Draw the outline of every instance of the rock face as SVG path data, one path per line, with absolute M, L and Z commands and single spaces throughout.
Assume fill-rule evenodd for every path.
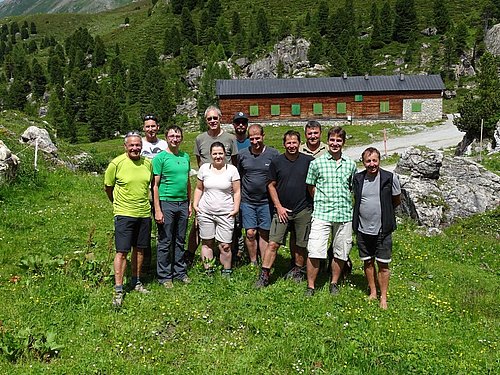
M 277 78 L 277 68 L 280 61 L 283 65 L 283 69 L 286 76 L 288 72 L 292 72 L 300 67 L 304 67 L 304 64 L 308 66 L 307 55 L 309 49 L 310 43 L 306 40 L 302 38 L 295 39 L 294 37 L 288 36 L 274 46 L 274 50 L 265 57 L 249 65 L 246 70 L 246 74 L 248 78 L 258 79 L 259 78 Z
M 497 56 L 500 55 L 500 24 L 496 24 L 490 29 L 486 32 L 485 38 L 485 42 L 487 50 L 491 53 Z
M 405 151 L 395 170 L 400 176 L 402 191 L 402 203 L 401 208 L 403 213 L 415 219 L 419 224 L 429 228 L 437 228 L 441 226 L 450 224 L 458 218 L 465 217 L 492 209 L 500 205 L 500 176 L 488 171 L 481 166 L 465 158 L 459 157 L 444 157 L 440 151 L 424 151 L 410 147 Z
M 29 144 L 35 147 L 36 142 L 38 139 L 38 146 L 40 150 L 48 154 L 55 156 L 57 156 L 57 147 L 53 143 L 51 139 L 47 130 L 35 126 L 31 126 L 21 135 L 20 142 Z
M 494 152 L 500 152 L 500 120 L 499 120 L 496 125 L 496 128 L 493 135 L 494 139 Z
M 0 140 L 0 184 L 5 182 L 14 178 L 19 164 L 19 158 L 15 155 L 11 153 L 10 149 L 6 146 L 2 140 Z

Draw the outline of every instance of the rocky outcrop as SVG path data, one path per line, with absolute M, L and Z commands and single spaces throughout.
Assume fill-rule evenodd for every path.
M 25 143 L 31 145 L 34 147 L 38 141 L 38 148 L 42 151 L 53 156 L 57 157 L 57 148 L 52 141 L 47 130 L 42 128 L 39 128 L 35 126 L 31 126 L 26 129 L 26 131 L 21 135 L 20 142 Z
M 488 51 L 494 55 L 500 56 L 500 24 L 496 24 L 490 29 L 486 32 L 485 39 L 485 44 Z
M 0 184 L 15 178 L 17 169 L 20 161 L 18 157 L 12 153 L 8 147 L 4 143 L 1 139 L 0 141 Z
M 300 38 L 294 38 L 293 36 L 289 36 L 284 39 L 275 45 L 273 51 L 263 58 L 249 65 L 245 71 L 247 77 L 256 79 L 263 78 L 276 78 L 278 74 L 276 69 L 281 62 L 284 73 L 284 76 L 289 76 L 290 73 L 309 65 L 307 59 L 307 55 L 310 44 L 306 39 Z
M 437 151 L 426 151 L 410 147 L 404 153 L 395 170 L 400 177 L 402 192 L 402 203 L 401 208 L 403 213 L 415 219 L 419 224 L 428 228 L 437 228 L 450 224 L 459 218 L 465 217 L 492 209 L 500 205 L 500 176 L 486 170 L 480 165 L 462 157 L 448 157 Z

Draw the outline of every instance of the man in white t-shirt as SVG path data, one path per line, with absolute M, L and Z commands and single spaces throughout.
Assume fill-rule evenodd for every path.
M 142 146 L 141 155 L 151 160 L 162 151 L 168 149 L 168 143 L 164 140 L 160 139 L 157 137 L 160 127 L 157 118 L 154 114 L 148 114 L 143 117 L 143 130 L 145 135 L 142 139 Z M 143 274 L 151 274 L 151 262 L 152 258 L 151 253 L 151 245 L 149 245 L 147 249 L 144 250 L 144 257 L 142 271 Z M 150 199 L 151 206 L 154 210 L 153 200 L 152 197 L 153 195 L 151 192 Z M 154 218 L 154 211 L 153 216 Z
M 167 149 L 168 145 L 166 141 L 158 138 L 157 136 L 160 128 L 158 122 L 157 117 L 152 114 L 146 114 L 143 119 L 143 129 L 145 136 L 142 140 L 143 147 L 140 155 L 147 157 L 149 159 L 153 159 L 156 155 L 162 151 Z

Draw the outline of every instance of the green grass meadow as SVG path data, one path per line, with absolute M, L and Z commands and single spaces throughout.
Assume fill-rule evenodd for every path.
M 254 290 L 258 269 L 245 265 L 236 268 L 230 281 L 220 277 L 206 278 L 199 262 L 189 273 L 193 283 L 166 290 L 153 279 L 145 280 L 151 294 L 127 293 L 122 310 L 114 310 L 111 305 L 112 290 L 113 226 L 112 207 L 103 190 L 103 176 L 72 172 L 41 158 L 38 173 L 33 171 L 31 151 L 16 141 L 25 121 L 2 114 L 3 123 L 12 121 L 12 131 L 0 126 L 0 137 L 22 160 L 18 181 L 0 188 L 0 373 L 11 374 L 153 374 L 496 374 L 500 372 L 500 267 L 500 209 L 460 221 L 436 237 L 424 237 L 413 223 L 404 220 L 394 235 L 394 247 L 388 311 L 381 310 L 376 302 L 368 302 L 362 266 L 355 246 L 351 252 L 355 268 L 337 298 L 329 295 L 327 274 L 321 275 L 316 296 L 304 299 L 305 284 L 282 280 L 289 263 L 288 248 L 281 247 L 269 288 Z M 122 152 L 120 139 L 89 145 L 60 145 L 61 156 L 92 147 L 94 154 L 107 158 Z M 280 135 L 287 129 L 277 128 L 268 132 L 268 143 L 280 148 Z M 185 149 L 190 151 L 195 134 L 186 134 Z M 348 129 L 355 140 L 355 129 Z

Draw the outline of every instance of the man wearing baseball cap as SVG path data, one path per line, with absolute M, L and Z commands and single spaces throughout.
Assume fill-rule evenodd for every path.
M 232 123 L 234 128 L 237 144 L 238 151 L 250 146 L 250 142 L 247 136 L 248 118 L 244 112 L 238 112 L 234 115 Z

